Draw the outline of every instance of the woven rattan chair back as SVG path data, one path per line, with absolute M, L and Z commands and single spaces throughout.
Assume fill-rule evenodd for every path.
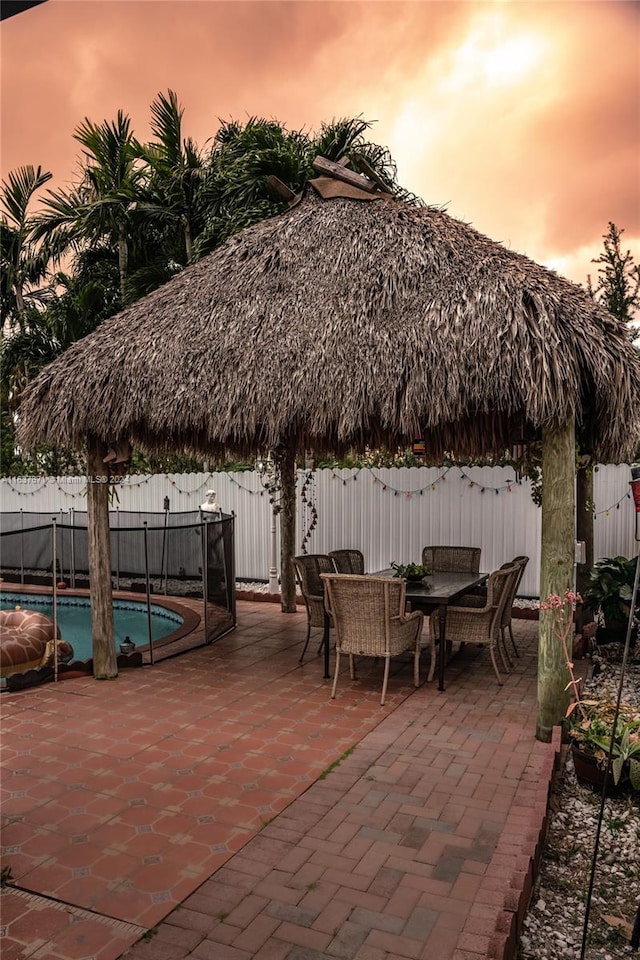
M 529 559 L 526 555 L 516 557 L 511 561 L 511 565 L 517 567 L 517 572 L 512 579 L 508 596 L 507 596 L 501 619 L 501 629 L 503 645 L 506 652 L 506 634 L 509 634 L 511 645 L 516 656 L 520 656 L 514 639 L 512 627 L 513 605 Z
M 446 636 L 447 646 L 456 641 L 460 643 L 486 645 L 489 650 L 493 667 L 498 683 L 502 686 L 502 681 L 494 653 L 498 649 L 505 672 L 510 672 L 500 644 L 503 610 L 511 591 L 513 579 L 519 572 L 517 565 L 509 565 L 493 572 L 489 578 L 484 606 L 452 606 L 448 608 L 446 622 Z M 439 620 L 437 611 L 430 616 L 430 632 L 432 663 L 428 680 L 434 676 L 435 653 L 435 642 L 439 635 Z M 447 655 L 441 650 L 439 655 Z
M 359 550 L 353 549 L 341 549 L 328 552 L 330 556 L 334 561 L 337 572 L 347 574 L 364 575 L 365 571 L 364 555 Z
M 423 615 L 419 610 L 405 616 L 405 584 L 402 579 L 331 573 L 321 575 L 326 585 L 327 601 L 332 616 L 336 639 L 336 666 L 331 697 L 335 697 L 339 672 L 341 654 L 349 655 L 351 676 L 355 680 L 355 656 L 384 658 L 385 662 L 381 705 L 385 702 L 391 657 L 412 649 L 414 656 L 414 685 L 419 686 L 420 637 L 423 624 Z
M 307 633 L 300 660 L 303 661 L 309 642 L 312 628 L 324 628 L 325 622 L 325 597 L 324 584 L 321 578 L 321 574 L 335 571 L 335 565 L 333 560 L 330 556 L 322 554 L 307 554 L 296 556 L 293 561 L 303 600 L 307 613 Z
M 429 567 L 435 572 L 460 572 L 476 574 L 480 571 L 481 548 L 477 547 L 455 546 L 425 546 L 422 552 L 422 564 Z
M 510 666 L 512 662 L 507 642 L 508 633 L 514 654 L 519 657 L 519 653 L 513 636 L 512 625 L 513 606 L 518 587 L 524 574 L 524 570 L 528 562 L 528 556 L 519 556 L 501 565 L 500 570 L 513 569 L 513 574 L 503 607 L 500 622 L 500 628 L 501 656 Z M 459 605 L 480 608 L 487 603 L 487 585 L 477 588 L 461 599 Z

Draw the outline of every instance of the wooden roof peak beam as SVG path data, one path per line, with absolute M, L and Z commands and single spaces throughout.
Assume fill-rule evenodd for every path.
M 370 193 L 376 192 L 378 188 L 376 184 L 368 178 L 360 174 L 348 169 L 340 163 L 336 163 L 318 155 L 313 162 L 313 169 L 322 175 L 336 179 Z

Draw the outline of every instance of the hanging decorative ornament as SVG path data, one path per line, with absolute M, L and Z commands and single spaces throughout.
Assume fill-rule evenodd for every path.
M 315 503 L 315 495 L 314 491 L 315 475 L 315 471 L 307 471 L 301 490 L 301 500 L 303 507 L 303 512 L 304 522 L 306 530 L 301 545 L 301 553 L 306 554 L 307 550 L 306 548 L 317 525 L 318 515 Z

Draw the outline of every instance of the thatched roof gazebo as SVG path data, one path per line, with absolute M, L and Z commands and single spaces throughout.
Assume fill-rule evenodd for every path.
M 89 440 L 90 474 L 100 472 L 105 445 L 123 439 L 145 449 L 189 449 L 209 456 L 230 451 L 253 455 L 259 447 L 278 450 L 285 480 L 284 512 L 293 510 L 294 455 L 307 449 L 335 451 L 364 444 L 396 447 L 424 437 L 429 456 L 502 454 L 512 443 L 543 439 L 544 482 L 542 592 L 562 592 L 573 582 L 575 427 L 582 447 L 602 461 L 625 461 L 637 447 L 640 400 L 640 359 L 626 327 L 593 301 L 584 290 L 436 209 L 401 203 L 363 181 L 364 191 L 322 176 L 282 215 L 248 228 L 161 287 L 100 326 L 45 369 L 27 389 L 20 407 L 19 441 L 28 447 L 44 441 L 80 448 Z M 294 601 L 291 537 L 283 536 L 282 590 L 284 609 Z M 94 511 L 104 491 L 90 484 Z

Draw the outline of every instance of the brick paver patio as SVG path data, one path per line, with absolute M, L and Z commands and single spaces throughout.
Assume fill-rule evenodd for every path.
M 558 746 L 534 741 L 537 622 L 514 621 L 521 654 L 503 687 L 498 688 L 486 653 L 465 649 L 452 661 L 444 694 L 432 683 L 413 690 L 410 660 L 396 662 L 385 707 L 379 705 L 382 665 L 369 660 L 352 683 L 346 670 L 333 702 L 313 645 L 303 667 L 297 663 L 305 631 L 305 613 L 283 615 L 274 603 L 238 602 L 238 628 L 216 644 L 140 670 L 123 671 L 115 683 L 78 678 L 2 697 L 2 865 L 11 869 L 12 881 L 1 893 L 0 950 L 3 960 L 113 960 L 124 955 L 131 960 L 317 960 L 336 957 L 345 960 L 474 960 L 512 957 L 540 849 L 550 780 Z

